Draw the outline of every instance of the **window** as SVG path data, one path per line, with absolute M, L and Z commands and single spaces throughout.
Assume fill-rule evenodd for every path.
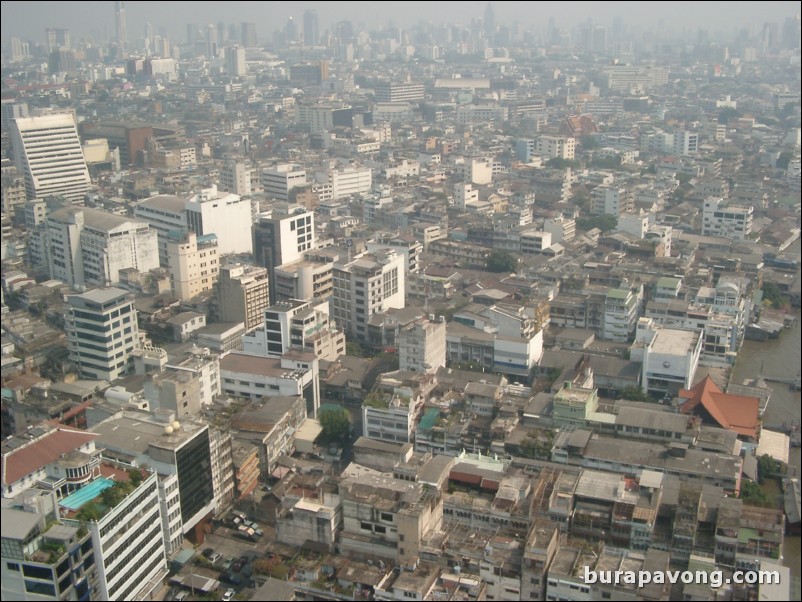
M 8 562 L 7 563 L 7 567 L 9 570 L 18 571 L 20 570 L 20 565 L 16 563 Z

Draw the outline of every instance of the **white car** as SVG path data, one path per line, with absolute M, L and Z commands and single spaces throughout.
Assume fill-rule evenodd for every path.
M 221 599 L 225 602 L 229 602 L 229 601 L 233 600 L 235 594 L 235 590 L 231 588 L 229 588 L 223 595 Z

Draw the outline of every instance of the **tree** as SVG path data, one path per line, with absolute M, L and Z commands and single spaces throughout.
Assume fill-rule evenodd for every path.
M 581 218 L 576 220 L 576 228 L 585 232 L 594 228 L 598 228 L 603 232 L 614 230 L 617 226 L 618 220 L 617 216 L 609 214 L 602 214 L 604 215 Z
M 569 168 L 575 169 L 579 167 L 578 161 L 565 159 L 560 157 L 555 157 L 548 160 L 546 164 L 549 167 L 557 169 L 562 169 Z
M 764 454 L 757 459 L 758 466 L 758 480 L 761 484 L 768 477 L 781 471 L 782 466 L 781 463 L 776 460 L 768 454 Z
M 728 124 L 732 120 L 737 119 L 741 117 L 741 112 L 734 108 L 729 107 L 725 107 L 719 112 L 718 119 L 718 124 Z
M 789 165 L 790 161 L 793 157 L 793 152 L 788 150 L 783 150 L 780 154 L 776 162 L 777 169 L 787 169 Z
M 762 289 L 764 303 L 775 308 L 783 306 L 785 303 L 785 299 L 783 293 L 775 283 L 771 282 L 764 282 Z
M 506 272 L 507 273 L 513 273 L 516 271 L 518 260 L 514 255 L 502 250 L 493 250 L 488 256 L 486 260 L 486 269 L 491 272 L 498 273 Z
M 639 387 L 633 386 L 628 386 L 621 389 L 620 394 L 623 399 L 635 401 L 640 401 L 644 402 L 649 400 L 647 394 L 642 391 Z
M 337 409 L 324 409 L 319 415 L 319 420 L 323 428 L 322 439 L 325 443 L 335 443 L 343 441 L 350 431 L 350 417 L 347 410 L 342 407 Z

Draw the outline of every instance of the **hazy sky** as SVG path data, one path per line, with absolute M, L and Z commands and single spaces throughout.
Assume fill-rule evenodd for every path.
M 187 22 L 197 24 L 255 22 L 260 39 L 265 39 L 273 31 L 282 27 L 290 16 L 301 22 L 304 9 L 312 8 L 318 11 L 321 33 L 337 21 L 345 19 L 370 25 L 383 25 L 392 20 L 396 25 L 407 26 L 420 19 L 441 22 L 469 23 L 471 19 L 483 17 L 486 2 L 249 2 L 171 2 L 127 1 L 126 6 L 128 41 L 140 38 L 148 21 L 156 32 L 163 25 L 172 39 L 179 41 L 185 37 Z M 677 29 L 699 27 L 714 31 L 731 32 L 740 27 L 747 27 L 756 32 L 766 20 L 778 22 L 799 12 L 801 3 L 794 0 L 766 2 L 493 2 L 497 24 L 510 24 L 517 19 L 524 26 L 539 30 L 553 17 L 558 27 L 570 27 L 591 17 L 597 23 L 609 25 L 617 14 L 628 24 L 651 28 L 661 19 L 665 27 Z M 114 2 L 106 0 L 97 2 L 2 1 L 2 43 L 7 44 L 12 36 L 43 42 L 45 27 L 68 27 L 74 40 L 93 33 L 114 36 Z

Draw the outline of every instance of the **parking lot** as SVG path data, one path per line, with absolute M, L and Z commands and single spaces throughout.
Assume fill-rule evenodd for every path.
M 274 538 L 274 529 L 263 525 L 259 525 L 264 534 L 255 541 L 249 541 L 237 535 L 237 528 L 219 525 L 214 532 L 207 535 L 203 544 L 198 546 L 196 557 L 179 570 L 179 575 L 203 577 L 219 580 L 221 584 L 213 595 L 217 600 L 230 588 L 235 590 L 237 600 L 251 599 L 255 589 L 246 586 L 253 577 L 249 563 L 255 558 L 264 556 L 266 542 Z M 206 550 L 212 550 L 214 554 L 219 554 L 220 558 L 210 566 L 206 563 L 196 564 L 195 560 Z M 248 565 L 237 571 L 232 570 L 233 564 L 243 556 L 248 558 Z M 165 600 L 173 599 L 182 589 L 173 587 L 166 596 Z M 237 580 L 241 579 L 242 583 L 227 583 L 225 575 L 232 575 Z M 201 598 L 188 593 L 187 601 Z M 256 576 L 257 585 L 266 577 Z

